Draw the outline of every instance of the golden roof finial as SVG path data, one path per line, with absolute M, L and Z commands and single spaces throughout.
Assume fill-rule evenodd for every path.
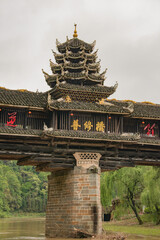
M 74 24 L 75 28 L 74 32 L 73 37 L 76 37 L 74 38 L 78 37 L 77 31 L 76 28 L 77 24 Z

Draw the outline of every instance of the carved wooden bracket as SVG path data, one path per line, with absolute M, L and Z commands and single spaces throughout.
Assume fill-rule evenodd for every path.
M 76 160 L 76 164 L 77 166 L 81 166 L 85 168 L 89 168 L 90 166 L 94 166 L 99 167 L 99 161 L 101 157 L 101 154 L 99 153 L 82 152 L 81 152 L 77 152 L 73 154 Z

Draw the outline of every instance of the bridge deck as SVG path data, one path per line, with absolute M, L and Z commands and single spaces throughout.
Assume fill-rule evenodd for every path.
M 31 165 L 36 166 L 37 171 L 53 171 L 67 168 L 72 169 L 76 165 L 76 161 L 73 155 L 76 152 L 96 152 L 101 154 L 100 163 L 99 162 L 102 171 L 115 170 L 124 167 L 133 167 L 137 165 L 160 166 L 160 150 L 159 139 L 151 142 L 145 139 L 134 139 L 130 137 L 121 137 L 117 135 L 116 139 L 110 137 L 102 139 L 103 134 L 102 132 L 100 138 L 83 137 L 83 140 L 81 137 L 57 136 L 52 136 L 32 135 L 12 135 L 0 134 L 0 160 L 18 160 L 18 165 Z

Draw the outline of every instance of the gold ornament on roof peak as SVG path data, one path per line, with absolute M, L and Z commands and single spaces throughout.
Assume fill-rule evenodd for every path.
M 73 36 L 75 38 L 79 37 L 78 36 L 76 28 L 77 24 L 74 24 L 75 28 Z
M 99 100 L 99 104 L 104 104 L 104 100 L 106 99 L 102 98 L 103 99 Z
M 70 96 L 67 95 L 65 99 L 65 103 L 66 102 L 70 103 L 72 101 L 70 97 Z

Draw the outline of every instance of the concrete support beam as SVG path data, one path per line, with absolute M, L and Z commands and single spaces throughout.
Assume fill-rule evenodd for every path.
M 63 170 L 51 173 L 48 180 L 48 199 L 46 215 L 46 237 L 52 238 L 53 237 L 76 237 L 76 230 L 87 232 L 91 234 L 96 235 L 101 234 L 102 228 L 101 208 L 100 197 L 100 168 L 98 167 L 92 166 L 87 169 L 80 166 L 79 167 L 75 166 L 73 170 Z

